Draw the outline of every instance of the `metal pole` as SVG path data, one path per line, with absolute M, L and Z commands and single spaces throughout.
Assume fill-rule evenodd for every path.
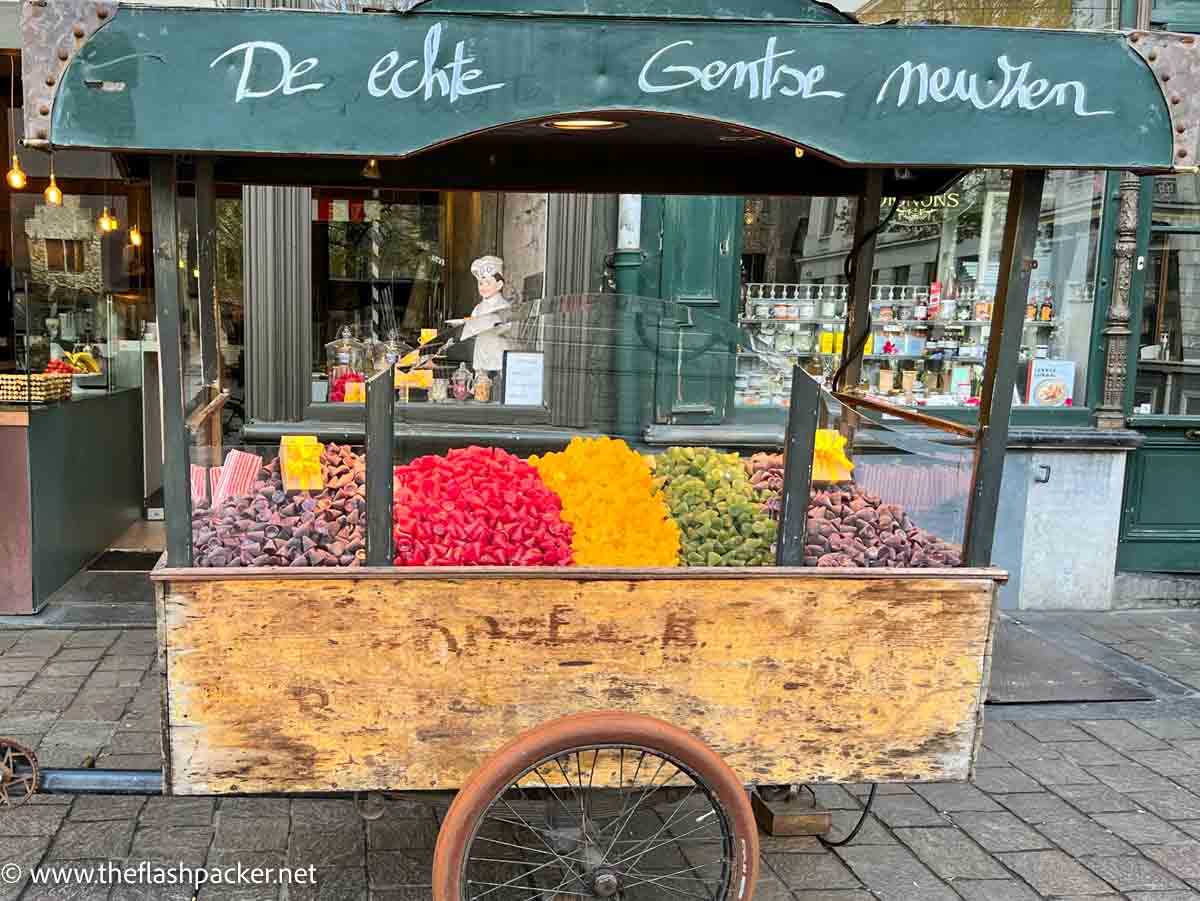
M 390 368 L 372 376 L 367 383 L 367 409 L 366 438 L 367 471 L 366 478 L 367 504 L 367 564 L 374 566 L 388 566 L 393 561 L 392 526 L 394 420 L 394 370 Z
M 196 160 L 195 189 L 196 197 L 199 309 L 199 319 L 203 383 L 219 388 L 221 375 L 219 331 L 220 317 L 216 294 L 216 205 L 213 158 L 207 157 Z
M 1045 170 L 1014 170 L 1009 196 L 1000 265 L 1000 270 L 988 347 L 987 368 L 981 399 L 972 494 L 968 504 L 963 564 L 969 566 L 987 566 L 990 562 L 1008 434 L 1012 394 L 1014 390 L 1025 308 L 1034 261 Z
M 1134 273 L 1140 200 L 1140 178 L 1132 172 L 1126 171 L 1120 175 L 1115 238 L 1112 291 L 1103 332 L 1105 351 L 1104 379 L 1101 401 L 1096 408 L 1096 424 L 1098 428 L 1119 429 L 1125 426 L 1124 404 L 1129 362 L 1128 358 L 1131 288 Z
M 873 169 L 867 171 L 864 192 L 857 200 L 853 246 L 858 248 L 853 264 L 846 330 L 843 340 L 843 360 L 859 340 L 865 340 L 868 322 L 873 266 L 878 236 L 874 231 L 878 227 L 883 181 L 883 169 Z M 861 356 L 851 359 L 832 390 L 852 389 L 858 385 L 861 371 Z
M 178 252 L 176 185 L 176 162 L 173 156 L 155 156 L 151 162 L 151 197 L 155 271 L 155 300 L 159 346 L 160 395 L 162 400 L 164 462 L 163 473 L 168 562 L 171 567 L 189 567 L 192 562 L 190 479 L 189 466 L 189 435 L 184 414 L 182 375 L 180 284 L 177 262 Z
M 48 769 L 40 769 L 37 794 L 71 793 L 122 794 L 161 794 L 163 790 L 163 773 L 157 770 Z M 17 768 L 15 776 L 27 775 L 29 769 Z
M 780 566 L 803 566 L 806 519 L 809 504 L 813 458 L 821 399 L 819 384 L 798 365 L 793 370 L 790 406 L 785 443 L 784 480 L 780 518 L 776 544 L 776 563 Z
M 623 194 L 619 196 L 617 247 L 613 257 L 614 280 L 616 293 L 622 295 L 635 295 L 639 293 L 638 281 L 642 258 L 640 243 L 642 199 L 641 195 Z

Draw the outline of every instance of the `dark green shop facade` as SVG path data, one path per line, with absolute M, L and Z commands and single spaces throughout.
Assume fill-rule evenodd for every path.
M 200 74 L 222 62 L 219 89 L 173 105 L 172 80 L 148 81 L 153 62 L 135 46 L 148 34 L 188 33 L 190 13 L 126 8 L 88 43 L 57 96 L 88 95 L 74 117 L 53 120 L 57 145 L 155 151 L 154 133 L 171 133 L 173 147 L 223 155 L 202 178 L 252 184 L 219 192 L 216 285 L 222 382 L 245 412 L 227 420 L 231 439 L 266 446 L 288 433 L 360 442 L 363 408 L 331 400 L 324 351 L 343 328 L 382 334 L 378 298 L 408 333 L 468 314 L 476 300 L 471 261 L 488 254 L 504 257 L 506 291 L 524 301 L 612 291 L 658 298 L 741 327 L 753 342 L 829 378 L 842 351 L 848 280 L 844 268 L 862 188 L 826 157 L 856 163 L 872 129 L 874 158 L 909 162 L 883 171 L 882 229 L 870 289 L 872 322 L 858 387 L 946 418 L 973 421 L 1000 264 L 1009 173 L 985 170 L 988 135 L 1002 135 L 1006 116 L 985 113 L 991 106 L 1074 116 L 1070 144 L 1059 133 L 1030 152 L 1050 173 L 1043 196 L 994 560 L 1013 574 L 1004 602 L 1012 608 L 1089 608 L 1200 595 L 1189 575 L 1200 567 L 1200 487 L 1187 474 L 1199 451 L 1200 253 L 1200 190 L 1178 147 L 1160 146 L 1164 101 L 1150 68 L 1130 67 L 1136 52 L 1121 35 L 1088 42 L 1088 77 L 1129 89 L 1121 98 L 1086 92 L 1069 32 L 995 32 L 977 37 L 949 31 L 936 61 L 922 27 L 860 28 L 842 47 L 841 14 L 820 4 L 768 3 L 712 39 L 700 21 L 662 16 L 653 26 L 617 17 L 585 35 L 592 45 L 578 64 L 566 53 L 582 25 L 562 10 L 532 29 L 518 16 L 488 22 L 491 68 L 468 68 L 479 45 L 461 43 L 477 11 L 469 3 L 433 0 L 403 33 L 403 52 L 387 53 L 364 17 L 334 17 L 335 37 L 294 17 L 250 47 L 246 29 L 195 31 L 175 62 Z M 699 359 L 681 342 L 676 360 L 636 387 L 615 379 L 609 397 L 550 394 L 535 405 L 405 403 L 397 407 L 397 432 L 414 454 L 473 439 L 533 453 L 595 429 L 650 447 L 681 443 L 763 450 L 782 445 L 787 391 L 752 355 Z M 323 78 L 318 62 L 333 44 L 369 62 L 371 95 L 448 99 L 409 131 L 369 115 L 347 79 Z M 622 169 L 620 151 L 598 153 L 568 127 L 546 143 L 546 116 L 595 111 L 644 143 L 657 127 L 662 155 L 652 173 Z M 424 149 L 429 173 L 492 168 L 496 194 L 472 190 L 481 179 L 464 175 L 462 189 L 424 190 L 420 163 L 395 176 L 386 157 Z M 892 488 L 916 506 L 930 497 L 953 507 L 964 483 L 891 467 Z M 288 132 L 289 96 L 301 98 L 345 128 L 336 141 L 303 118 Z M 823 60 L 853 61 L 850 78 L 821 62 L 780 61 L 819 29 Z M 764 95 L 773 88 L 830 111 L 798 123 Z M 737 147 L 726 182 L 712 165 L 689 167 L 691 139 L 706 154 Z M 971 170 L 960 168 L 961 104 L 974 104 Z M 355 158 L 240 160 L 238 153 L 347 153 L 347 133 Z M 638 59 L 625 82 L 592 73 L 598 59 Z M 423 34 L 425 64 L 457 52 L 460 65 L 418 82 Z M 1134 179 L 1109 171 L 1113 160 L 1141 159 L 1157 175 Z M 556 59 L 554 86 L 530 82 L 529 60 Z M 980 62 L 1004 86 L 989 104 L 972 74 Z M 488 139 L 455 142 L 472 114 L 480 131 L 513 121 Z M 157 119 L 123 108 L 125 84 Z M 254 53 L 278 65 L 278 84 L 253 66 Z M 291 143 L 263 147 L 255 122 L 270 121 L 270 138 Z M 298 164 L 311 188 L 282 187 Z M 384 176 L 375 187 L 363 161 L 377 156 Z M 582 182 L 595 193 L 559 193 L 553 187 Z M 219 134 L 206 130 L 225 94 Z M 734 183 L 755 193 L 717 198 Z M 1165 27 L 1190 30 L 1163 8 Z M 504 87 L 504 105 L 480 100 Z M 795 141 L 795 152 L 777 153 L 780 138 Z M 1130 181 L 1141 190 L 1130 216 Z M 877 461 L 861 459 L 863 479 Z

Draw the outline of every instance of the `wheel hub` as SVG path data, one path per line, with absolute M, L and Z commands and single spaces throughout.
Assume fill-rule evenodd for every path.
M 595 895 L 602 898 L 608 898 L 614 896 L 620 889 L 621 885 L 619 876 L 615 872 L 608 870 L 600 870 L 593 873 L 592 888 Z

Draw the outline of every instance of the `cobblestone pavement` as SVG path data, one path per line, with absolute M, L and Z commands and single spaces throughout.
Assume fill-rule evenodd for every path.
M 1155 717 L 1153 701 L 1136 718 L 1022 719 L 1007 715 L 987 722 L 974 784 L 881 785 L 873 813 L 855 843 L 829 852 L 812 838 L 762 838 L 764 864 L 756 898 L 768 901 L 1031 901 L 1036 898 L 1147 901 L 1200 901 L 1200 716 Z M 348 800 L 46 796 L 15 810 L 0 812 L 0 866 L 95 862 L 276 866 L 316 866 L 317 887 L 204 887 L 199 898 L 414 901 L 427 898 L 438 811 L 424 804 L 390 801 L 382 819 L 365 823 Z M 152 629 L 117 631 L 28 630 L 0 632 L 0 735 L 34 746 L 46 767 L 157 768 L 160 713 Z M 1200 669 L 1200 613 L 1173 613 L 1169 620 L 1145 614 L 1086 615 L 1079 624 L 1093 639 L 1157 666 L 1184 684 Z M 0 886 L 0 901 L 189 899 L 187 888 L 75 886 L 49 889 L 24 883 Z M 866 786 L 816 786 L 817 798 L 834 812 L 839 834 L 857 819 Z

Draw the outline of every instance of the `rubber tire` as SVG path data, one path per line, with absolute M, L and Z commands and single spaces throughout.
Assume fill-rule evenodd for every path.
M 690 733 L 656 718 L 617 711 L 604 711 L 570 715 L 529 730 L 500 749 L 479 768 L 457 794 L 437 835 L 432 876 L 434 901 L 459 901 L 463 858 L 479 817 L 522 772 L 538 761 L 569 749 L 607 743 L 626 743 L 660 751 L 685 764 L 707 783 L 726 813 L 732 833 L 734 857 L 730 891 L 725 901 L 751 901 L 758 872 L 759 848 L 757 825 L 745 789 L 734 772 L 716 753 Z

